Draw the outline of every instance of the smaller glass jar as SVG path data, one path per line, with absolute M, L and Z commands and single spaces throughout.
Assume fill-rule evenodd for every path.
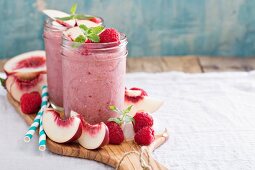
M 52 24 L 52 20 L 48 19 L 47 19 L 44 24 L 44 32 L 43 34 L 45 46 L 46 55 L 47 75 L 48 90 L 50 102 L 56 107 L 63 107 L 63 93 L 62 66 L 61 50 L 62 32 L 66 30 L 66 27 L 58 26 L 60 27 L 54 26 Z

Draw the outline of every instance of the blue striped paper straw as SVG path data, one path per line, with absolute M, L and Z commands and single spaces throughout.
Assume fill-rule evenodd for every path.
M 37 128 L 40 124 L 40 120 L 42 116 L 45 109 L 46 107 L 47 109 L 48 101 L 48 90 L 46 85 L 42 86 L 42 99 L 41 108 L 34 120 L 34 121 L 30 127 L 28 131 L 25 135 L 24 140 L 26 142 L 30 142 L 30 141 L 32 138 Z
M 41 115 L 40 121 L 39 136 L 39 150 L 41 151 L 45 151 L 46 147 L 46 136 L 45 132 L 43 128 L 42 120 L 42 116 Z

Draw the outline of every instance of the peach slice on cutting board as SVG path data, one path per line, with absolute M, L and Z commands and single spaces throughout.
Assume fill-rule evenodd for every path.
M 61 118 L 59 113 L 53 109 L 46 109 L 43 115 L 43 120 L 42 118 L 44 130 L 47 136 L 52 140 L 58 143 L 64 143 L 71 142 L 76 140 L 81 136 L 82 132 L 82 125 L 81 120 L 77 114 L 75 114 L 71 113 L 69 118 L 64 120 L 64 119 Z
M 20 102 L 20 99 L 22 95 L 26 93 L 30 93 L 36 91 L 40 93 L 41 93 L 41 87 L 45 84 L 46 84 L 47 79 L 47 75 L 46 74 L 42 74 L 34 75 L 32 74 L 29 76 L 25 74 L 24 77 L 20 75 L 9 75 L 6 80 L 5 85 L 7 90 L 16 101 Z
M 125 97 L 124 108 L 129 107 L 127 106 L 134 105 L 129 113 L 130 116 L 134 116 L 137 112 L 142 111 L 150 113 L 152 113 L 156 111 L 162 106 L 163 102 L 164 101 L 148 96 L 147 91 L 146 93 L 143 89 L 137 88 L 133 88 L 129 89 L 126 89 L 125 92 Z
M 12 96 L 16 101 L 20 102 L 20 100 L 21 96 L 25 93 L 29 93 L 35 91 L 41 92 L 41 86 L 45 84 L 47 84 L 46 65 L 46 60 L 45 51 L 33 51 L 25 53 L 24 53 L 14 57 L 9 60 L 8 60 L 4 66 L 4 71 L 5 71 L 7 75 L 7 79 L 5 81 L 5 85 L 7 90 Z
M 99 123 L 94 125 L 88 124 L 90 123 L 83 122 L 82 130 L 82 134 L 78 141 L 80 145 L 87 149 L 96 149 L 102 147 L 107 144 L 109 143 L 109 134 L 108 127 L 102 122 Z
M 46 73 L 46 56 L 45 51 L 33 51 L 25 53 L 24 53 L 14 57 L 9 60 L 5 63 L 4 68 L 3 68 L 7 75 L 16 74 L 20 74 L 23 76 L 27 75 L 41 73 Z

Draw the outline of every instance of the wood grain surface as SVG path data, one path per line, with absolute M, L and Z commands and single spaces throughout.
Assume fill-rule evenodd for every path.
M 134 151 L 140 152 L 142 147 L 131 141 L 126 141 L 119 145 L 107 145 L 102 148 L 95 150 L 88 150 L 79 145 L 78 143 L 60 144 L 54 142 L 48 138 L 47 139 L 46 145 L 48 150 L 56 154 L 73 157 L 75 157 L 93 160 L 103 163 L 116 168 L 120 162 L 120 161 L 125 154 Z M 149 155 L 145 154 L 147 153 L 142 154 L 143 160 L 150 160 L 150 165 L 153 170 L 166 170 L 167 168 L 152 158 L 151 152 L 162 144 L 166 141 L 168 137 L 167 133 L 164 133 L 164 135 L 158 135 L 153 143 L 149 146 L 142 146 L 149 151 Z M 119 167 L 120 170 L 142 170 L 140 160 L 138 155 L 134 154 L 127 155 L 123 160 Z M 19 103 L 17 102 L 8 94 L 7 96 L 9 101 L 14 107 L 16 110 L 22 117 L 28 125 L 31 125 L 36 115 L 35 114 L 31 115 L 26 115 L 21 112 Z

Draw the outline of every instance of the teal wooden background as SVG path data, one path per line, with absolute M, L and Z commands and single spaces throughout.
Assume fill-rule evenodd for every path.
M 217 56 L 235 56 L 244 57 L 255 56 L 255 0 L 106 0 L 43 0 L 0 0 L 0 58 L 10 57 L 26 51 L 38 49 L 43 49 L 42 33 L 44 16 L 37 10 L 45 7 L 68 11 L 73 2 L 79 3 L 78 11 L 101 16 L 105 19 L 105 23 L 110 27 L 115 27 L 127 34 L 129 41 L 129 56 L 150 56 L 173 55 L 187 55 L 191 54 Z

